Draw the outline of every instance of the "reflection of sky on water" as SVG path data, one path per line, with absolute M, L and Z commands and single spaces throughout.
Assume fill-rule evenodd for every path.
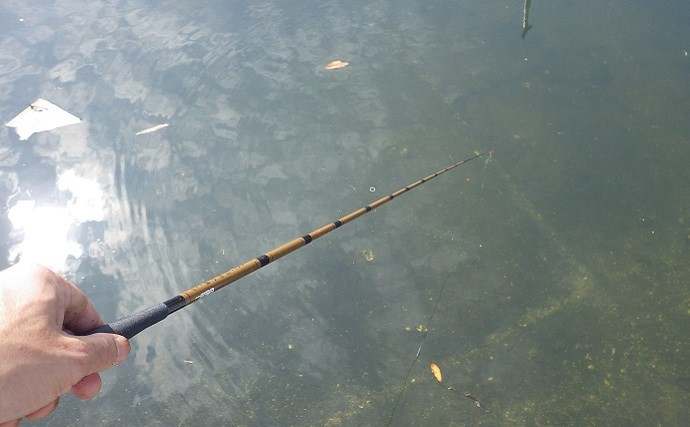
M 602 127 L 606 101 L 622 90 L 610 85 L 627 74 L 609 65 L 624 45 L 589 47 L 597 32 L 559 33 L 539 15 L 560 16 L 556 7 L 533 3 L 532 31 L 521 40 L 522 4 L 382 2 L 228 2 L 204 3 L 129 2 L 76 4 L 60 0 L 50 4 L 10 1 L 0 7 L 0 88 L 0 116 L 5 122 L 39 95 L 79 116 L 83 123 L 37 134 L 20 143 L 12 129 L 0 128 L 0 196 L 6 203 L 4 259 L 32 258 L 63 272 L 91 297 L 105 319 L 112 320 L 162 300 L 479 149 L 496 144 L 496 163 L 474 162 L 319 241 L 177 314 L 135 338 L 132 358 L 106 374 L 103 397 L 85 404 L 66 397 L 52 419 L 56 424 L 110 422 L 130 424 L 228 423 L 233 424 L 385 424 L 422 338 L 415 328 L 428 322 L 442 283 L 448 283 L 395 420 L 446 424 L 450 422 L 485 423 L 531 419 L 557 424 L 557 405 L 541 404 L 551 395 L 570 400 L 570 414 L 586 413 L 582 387 L 601 399 L 610 392 L 601 379 L 562 367 L 566 357 L 600 354 L 581 343 L 615 341 L 620 356 L 626 343 L 619 335 L 596 337 L 560 332 L 547 324 L 566 325 L 580 313 L 606 319 L 602 305 L 628 303 L 601 297 L 595 284 L 613 281 L 586 262 L 575 239 L 585 224 L 562 222 L 578 210 L 567 197 L 543 196 L 580 187 L 588 172 L 608 183 L 631 182 L 642 189 L 640 178 L 602 176 L 614 162 L 606 159 L 593 173 L 577 155 L 592 148 L 574 134 L 607 135 L 628 118 Z M 470 388 L 497 409 L 487 416 L 447 395 L 429 379 L 427 365 L 437 361 L 453 386 Z M 333 73 L 321 68 L 332 59 L 347 59 L 351 66 Z M 592 29 L 583 5 L 570 24 Z M 171 123 L 166 129 L 137 137 L 134 133 L 158 123 Z M 616 110 L 636 114 L 644 102 L 630 108 L 622 100 Z M 606 227 L 590 233 L 603 236 L 617 227 Z M 561 385 L 571 381 L 583 385 L 577 390 Z M 361 255 L 365 249 L 374 254 L 371 263 Z M 546 341 L 560 345 L 550 354 Z M 568 167 L 553 161 L 569 158 Z M 582 417 L 586 425 L 596 414 Z
M 15 232 L 22 232 L 21 243 L 10 249 L 10 261 L 21 259 L 45 265 L 59 271 L 65 267 L 65 262 L 68 257 L 80 258 L 83 251 L 82 247 L 76 242 L 69 239 L 69 227 L 74 223 L 66 209 L 46 206 L 37 207 L 33 201 L 18 201 L 7 213 Z
M 76 175 L 74 170 L 69 170 L 57 177 L 57 190 L 70 194 L 70 198 L 63 206 L 37 205 L 34 200 L 17 200 L 15 205 L 8 209 L 8 217 L 12 224 L 14 231 L 22 234 L 17 245 L 10 249 L 10 263 L 20 259 L 43 264 L 58 271 L 64 272 L 68 258 L 80 259 L 84 251 L 80 244 L 74 240 L 73 228 L 90 221 L 103 221 L 105 212 L 104 192 L 95 181 Z

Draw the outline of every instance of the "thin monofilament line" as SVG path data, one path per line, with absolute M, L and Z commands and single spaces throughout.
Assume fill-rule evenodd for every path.
M 450 279 L 454 274 L 457 268 L 458 263 L 463 253 L 459 253 L 455 261 L 453 269 L 445 279 L 439 291 L 436 302 L 425 326 L 426 329 L 424 333 L 416 354 L 408 368 L 403 384 L 403 386 L 396 399 L 396 402 L 387 422 L 387 426 L 391 424 L 393 419 L 394 414 L 407 387 L 409 378 L 411 371 L 421 355 L 421 351 L 431 327 L 432 320 L 435 316 L 445 288 Z

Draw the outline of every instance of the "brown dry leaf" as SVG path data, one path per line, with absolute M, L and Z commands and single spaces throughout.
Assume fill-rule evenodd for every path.
M 325 65 L 324 68 L 326 70 L 334 70 L 338 69 L 343 68 L 349 65 L 349 63 L 345 61 L 338 60 L 334 60 Z
M 436 380 L 440 383 L 442 382 L 442 375 L 440 369 L 436 364 L 432 363 L 429 366 Z

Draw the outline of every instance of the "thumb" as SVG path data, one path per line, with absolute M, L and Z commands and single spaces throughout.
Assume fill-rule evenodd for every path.
M 78 337 L 72 337 L 78 339 L 87 345 L 89 358 L 86 366 L 89 371 L 85 374 L 92 373 L 101 372 L 114 366 L 122 362 L 129 355 L 131 348 L 130 342 L 125 337 L 115 334 L 100 333 L 91 335 Z

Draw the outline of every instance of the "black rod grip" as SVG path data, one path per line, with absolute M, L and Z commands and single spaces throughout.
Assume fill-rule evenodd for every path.
M 168 306 L 164 303 L 160 303 L 120 319 L 112 323 L 97 327 L 86 332 L 80 335 L 89 335 L 97 333 L 108 333 L 121 335 L 128 339 L 130 339 L 145 329 L 165 319 L 169 315 Z

